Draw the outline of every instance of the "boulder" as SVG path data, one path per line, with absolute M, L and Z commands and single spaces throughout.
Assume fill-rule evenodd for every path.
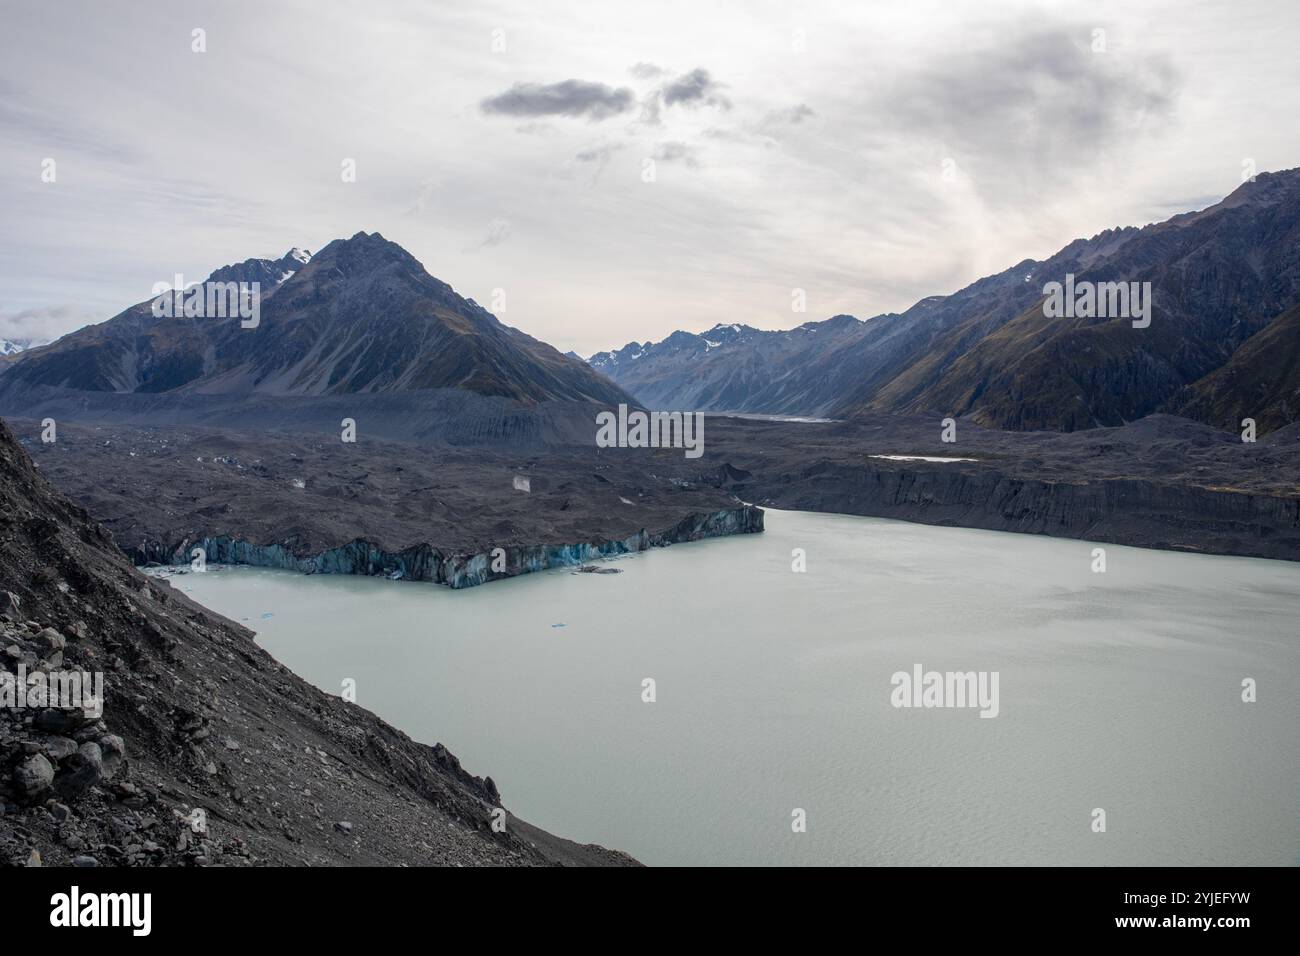
M 21 601 L 19 597 L 12 592 L 5 590 L 0 590 L 0 616 L 7 620 L 16 622 L 21 620 L 20 609 Z
M 63 651 L 66 646 L 66 638 L 53 628 L 44 628 L 37 636 L 37 645 L 42 658 L 49 658 L 57 652 Z
M 78 745 L 75 741 L 67 737 L 59 736 L 53 736 L 43 744 L 45 754 L 56 764 L 61 762 L 77 751 Z
M 29 757 L 18 765 L 14 772 L 14 781 L 21 796 L 29 802 L 34 802 L 49 791 L 55 778 L 54 767 L 45 755 L 38 753 Z
M 104 771 L 102 751 L 97 743 L 83 743 L 77 752 L 66 760 L 54 783 L 55 789 L 68 800 L 74 800 L 83 795 L 86 791 L 104 780 Z
M 83 711 L 77 709 L 47 708 L 37 714 L 33 723 L 35 729 L 51 734 L 63 736 L 70 736 L 87 724 L 93 722 L 94 718 L 86 716 Z
M 124 756 L 124 740 L 118 735 L 106 734 L 98 738 L 98 744 L 102 753 L 102 761 L 105 778 L 110 779 L 114 776 Z

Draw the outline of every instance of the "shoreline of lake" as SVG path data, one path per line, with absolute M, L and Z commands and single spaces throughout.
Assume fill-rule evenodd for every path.
M 204 604 L 259 629 L 258 643 L 328 693 L 351 676 L 361 703 L 425 742 L 445 741 L 470 768 L 490 768 L 512 810 L 557 834 L 622 848 L 645 863 L 1136 864 L 1292 865 L 1300 855 L 1300 825 L 1292 819 L 1300 749 L 1289 729 L 1300 721 L 1293 601 L 1300 570 L 1290 563 L 1107 547 L 1108 571 L 1091 571 L 1093 543 L 818 514 L 771 512 L 767 532 L 740 543 L 727 537 L 623 558 L 618 576 L 552 572 L 515 579 L 492 592 L 388 587 L 381 579 L 290 575 L 247 568 L 174 582 Z M 1001 673 L 1001 708 L 996 720 L 953 710 L 901 710 L 889 705 L 889 675 L 916 665 Z M 1109 833 L 1093 834 L 1088 814 L 1099 806 L 1109 811 Z M 1238 700 L 1243 676 L 1261 681 L 1257 704 Z M 807 811 L 807 833 L 789 829 L 795 808 Z M 642 702 L 645 678 L 656 680 L 656 702 Z M 794 549 L 803 549 L 806 571 L 792 571 Z

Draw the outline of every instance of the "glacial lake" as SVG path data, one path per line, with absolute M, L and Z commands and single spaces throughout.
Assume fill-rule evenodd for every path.
M 1300 855 L 1300 564 L 1106 547 L 1106 573 L 1093 572 L 1092 543 L 843 516 L 767 511 L 765 533 L 679 545 L 606 562 L 616 576 L 552 571 L 459 591 L 432 584 L 233 567 L 177 576 L 171 582 L 200 602 L 258 631 L 258 641 L 291 669 L 332 694 L 354 678 L 358 702 L 424 743 L 443 742 L 471 773 L 493 776 L 510 811 L 557 835 L 625 850 L 647 864 L 1106 865 L 1298 865 Z M 970 708 L 895 708 L 891 676 L 920 664 L 927 671 L 998 672 L 999 713 L 989 720 Z M 1241 700 L 1246 677 L 1257 681 L 1257 701 Z M 791 571 L 796 547 L 806 554 L 806 572 Z M 645 678 L 655 680 L 655 702 L 642 701 Z M 794 810 L 805 811 L 806 832 L 793 832 Z M 1105 810 L 1105 832 L 1093 832 L 1095 808 Z

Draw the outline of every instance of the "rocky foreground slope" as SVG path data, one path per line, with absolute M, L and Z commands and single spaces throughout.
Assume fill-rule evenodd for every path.
M 16 865 L 157 865 L 422 864 L 471 865 L 630 864 L 626 855 L 558 839 L 508 815 L 504 832 L 494 832 L 491 817 L 502 802 L 492 779 L 473 776 L 444 747 L 419 744 L 360 707 L 312 688 L 254 645 L 251 633 L 134 570 L 103 527 L 50 488 L 6 426 L 0 422 L 0 698 L 0 851 L 0 862 Z M 17 704 L 16 680 L 35 688 L 57 673 L 103 674 L 103 711 Z

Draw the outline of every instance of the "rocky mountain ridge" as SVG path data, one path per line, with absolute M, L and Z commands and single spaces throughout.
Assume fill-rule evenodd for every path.
M 845 418 L 862 413 L 916 413 L 967 418 L 995 429 L 1065 431 L 1118 425 L 1158 412 L 1190 416 L 1222 428 L 1238 428 L 1242 417 L 1255 417 L 1268 429 L 1297 420 L 1300 404 L 1294 373 L 1283 367 L 1275 394 L 1265 382 L 1248 382 L 1257 355 L 1294 344 L 1296 326 L 1286 311 L 1300 303 L 1300 170 L 1260 174 L 1211 207 L 1147 226 L 1114 229 L 1071 242 L 1046 261 L 1024 260 L 949 295 L 926 297 L 902 313 L 879 315 L 862 322 L 844 315 L 777 333 L 724 325 L 700 335 L 678 331 L 660 343 L 638 343 L 592 356 L 590 362 L 652 408 Z M 1135 329 L 1132 315 L 1048 317 L 1043 306 L 1046 285 L 1071 277 L 1077 283 L 1150 283 L 1151 325 Z M 1256 336 L 1265 336 L 1230 369 L 1234 356 Z
M 212 395 L 233 398 L 365 395 L 456 389 L 483 397 L 508 399 L 530 407 L 549 400 L 613 404 L 631 401 L 622 390 L 584 364 L 511 327 L 430 274 L 406 250 L 377 234 L 361 233 L 331 242 L 313 257 L 294 249 L 279 260 L 250 260 L 214 271 L 208 284 L 258 281 L 262 286 L 256 320 L 214 316 L 158 317 L 149 299 L 107 321 L 70 334 L 48 346 L 24 353 L 0 369 L 0 410 L 13 415 L 44 401 L 72 395 L 83 406 L 101 405 L 105 394 L 166 395 L 186 399 Z

